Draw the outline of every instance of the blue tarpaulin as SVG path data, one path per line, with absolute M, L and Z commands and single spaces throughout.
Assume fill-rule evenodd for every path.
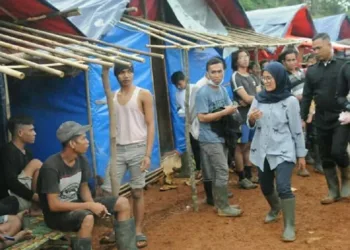
M 101 73 L 101 66 L 97 65 L 92 65 L 89 74 L 91 106 L 94 127 L 93 127 L 95 138 L 97 165 L 97 174 L 104 178 L 109 156 L 109 123 L 107 105 L 101 105 L 97 102 L 105 98 L 104 90 L 102 86 Z M 111 43 L 125 46 L 131 48 L 144 51 L 149 51 L 145 44 L 149 44 L 149 36 L 141 32 L 136 31 L 120 24 L 108 32 L 101 40 Z M 135 72 L 134 73 L 134 83 L 135 85 L 149 90 L 154 95 L 151 61 L 150 57 L 144 56 L 145 63 L 133 62 Z M 157 121 L 155 116 L 156 132 L 156 137 L 154 143 L 151 166 L 150 170 L 157 169 L 160 165 L 160 152 L 158 136 Z M 110 73 L 111 87 L 113 91 L 119 89 L 119 85 L 111 69 Z M 130 177 L 126 175 L 124 181 L 128 181 Z
M 75 77 L 67 77 L 63 79 L 55 77 L 28 77 L 23 80 L 16 80 L 12 78 L 9 84 L 9 89 L 12 114 L 26 114 L 32 116 L 35 120 L 35 127 L 37 134 L 35 145 L 31 145 L 34 156 L 43 161 L 50 155 L 60 151 L 61 146 L 56 138 L 56 131 L 60 124 L 68 120 L 72 120 L 84 124 L 88 124 L 88 108 L 85 78 L 85 73 L 82 73 Z M 105 98 L 101 77 L 101 66 L 92 64 L 88 73 L 89 90 L 94 138 L 97 168 L 96 174 L 104 177 L 110 153 L 109 150 L 109 122 L 107 105 L 98 103 Z M 149 36 L 141 32 L 130 30 L 122 26 L 118 26 L 109 31 L 102 40 L 144 51 L 148 50 L 145 45 L 149 43 Z M 153 93 L 153 84 L 150 58 L 145 56 L 145 63 L 134 63 L 135 70 L 134 79 L 134 83 L 138 86 L 148 89 Z M 160 154 L 158 138 L 158 132 L 156 129 L 156 135 L 152 157 L 151 170 L 157 169 L 160 165 Z M 117 90 L 119 86 L 111 70 L 110 75 L 112 90 Z M 91 163 L 91 151 L 87 155 Z M 128 181 L 130 177 L 126 176 L 123 181 Z
M 322 32 L 326 32 L 330 36 L 332 41 L 337 41 L 343 39 L 341 38 L 340 37 L 341 27 L 343 23 L 343 22 L 348 20 L 348 18 L 346 14 L 339 14 L 341 15 L 336 15 L 324 17 L 316 19 L 314 19 L 314 23 L 317 31 L 321 33 Z
M 185 130 L 185 122 L 184 118 L 179 116 L 177 112 L 176 99 L 176 93 L 177 89 L 171 82 L 171 76 L 174 72 L 179 71 L 185 72 L 182 56 L 181 50 L 175 49 L 166 49 L 166 57 L 167 77 L 169 92 L 169 97 L 171 114 L 173 129 L 173 133 L 175 145 L 176 150 L 182 153 L 186 151 Z M 210 58 L 215 56 L 219 56 L 218 52 L 214 49 L 207 49 L 205 50 L 195 49 L 189 51 L 189 68 L 190 74 L 189 79 L 190 83 L 195 83 L 205 75 L 206 71 L 206 63 Z M 231 98 L 232 98 L 232 91 L 229 82 L 232 72 L 230 68 L 231 64 L 231 57 L 226 58 L 226 63 L 228 67 L 225 73 L 225 78 L 224 83 Z

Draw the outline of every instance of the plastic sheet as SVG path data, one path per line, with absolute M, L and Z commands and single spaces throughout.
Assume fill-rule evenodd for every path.
M 125 10 L 126 6 L 129 2 L 129 0 L 64 0 L 48 0 L 48 2 L 61 11 L 71 10 L 72 9 L 77 8 L 81 11 L 81 15 L 68 18 L 74 25 L 88 37 L 98 39 L 102 35 L 106 33 L 116 25 L 119 21 Z

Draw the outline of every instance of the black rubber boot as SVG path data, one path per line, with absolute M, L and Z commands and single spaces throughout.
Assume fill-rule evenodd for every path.
M 340 196 L 343 198 L 349 198 L 350 196 L 350 167 L 345 167 L 347 168 L 340 168 L 341 174 L 341 191 Z
M 212 191 L 212 181 L 203 181 L 204 188 L 206 196 L 206 203 L 209 205 L 214 206 L 214 201 Z
M 339 184 L 339 179 L 338 179 L 336 167 L 331 167 L 333 168 L 323 168 L 326 179 L 328 188 L 329 191 L 328 196 L 321 200 L 321 204 L 325 205 L 334 203 L 334 202 L 338 201 L 340 197 Z
M 284 231 L 282 237 L 283 241 L 289 242 L 294 241 L 295 241 L 296 238 L 295 233 L 295 198 L 291 198 L 289 199 L 282 199 L 281 201 L 281 205 L 283 214 L 284 224 Z
M 245 177 L 250 180 L 252 177 L 252 167 L 250 166 L 244 166 L 244 169 Z
M 313 147 L 314 155 L 314 159 L 315 163 L 314 163 L 313 167 L 315 171 L 316 172 L 321 174 L 325 174 L 324 173 L 322 165 L 321 156 L 320 157 L 319 147 L 318 145 L 314 145 Z
M 90 250 L 92 249 L 92 245 L 91 238 L 76 238 L 72 240 L 72 250 Z
M 271 209 L 270 210 L 265 219 L 265 223 L 270 223 L 275 222 L 278 218 L 278 214 L 280 213 L 281 209 L 281 203 L 276 191 L 273 191 L 275 192 L 270 195 L 265 196 L 265 197 L 269 204 Z
M 134 217 L 130 219 L 125 221 L 115 221 L 114 227 L 116 238 L 116 245 L 118 250 L 138 250 L 137 246 L 136 245 L 136 233 Z

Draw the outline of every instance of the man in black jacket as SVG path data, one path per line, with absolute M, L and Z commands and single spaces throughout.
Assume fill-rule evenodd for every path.
M 32 215 L 40 213 L 39 206 L 39 197 L 36 191 L 36 184 L 39 172 L 43 162 L 33 158 L 32 153 L 26 147 L 27 144 L 34 144 L 36 134 L 34 128 L 34 122 L 32 118 L 24 116 L 13 116 L 8 122 L 8 128 L 12 135 L 12 141 L 5 146 L 2 153 L 3 169 L 7 188 L 10 194 L 16 197 L 19 203 L 19 212 L 30 208 Z
M 338 58 L 333 57 L 333 51 L 329 36 L 325 33 L 320 33 L 313 38 L 313 49 L 319 61 L 319 62 L 309 68 L 306 75 L 302 101 L 302 116 L 304 127 L 309 110 L 310 105 L 313 98 L 316 104 L 315 125 L 317 127 L 318 141 L 320 149 L 322 164 L 327 182 L 329 192 L 327 197 L 321 200 L 321 204 L 331 204 L 343 197 L 349 196 L 346 186 L 349 181 L 349 174 L 350 170 L 349 163 L 349 158 L 347 150 L 349 131 L 347 126 L 341 126 L 338 120 L 340 114 L 342 110 L 342 106 L 336 101 L 336 89 L 334 85 L 337 81 L 337 78 L 344 61 Z M 341 193 L 339 187 L 339 181 L 337 176 L 336 165 L 340 167 L 342 178 L 342 188 Z

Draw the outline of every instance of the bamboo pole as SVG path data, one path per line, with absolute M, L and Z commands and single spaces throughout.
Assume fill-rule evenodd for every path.
M 111 67 L 115 66 L 112 63 L 86 57 L 81 56 L 68 52 L 60 51 L 38 44 L 12 37 L 6 35 L 0 34 L 0 38 L 17 43 L 35 48 L 45 50 L 53 54 L 55 54 L 70 58 L 74 58 L 74 59 L 91 63 L 94 63 L 99 64 L 105 66 Z
M 114 44 L 110 43 L 95 39 L 80 36 L 68 34 L 63 33 L 62 35 L 69 37 L 71 37 L 79 40 L 86 41 L 90 42 L 107 46 L 122 50 L 137 54 L 142 55 L 144 55 L 164 59 L 164 55 L 156 53 L 151 52 L 147 52 L 139 50 L 128 48 L 127 47 Z
M 5 28 L 1 27 L 0 26 L 0 31 L 4 31 L 4 32 L 18 36 L 23 37 L 41 42 L 49 45 L 54 46 L 65 48 L 78 53 L 94 56 L 104 60 L 128 66 L 131 66 L 131 63 L 108 56 L 100 54 L 90 50 L 85 50 L 80 48 L 74 47 L 72 47 L 72 45 L 65 44 L 55 41 L 43 38 L 29 34 L 20 32 Z
M 30 68 L 30 66 L 26 65 L 7 65 L 6 67 L 13 69 L 21 69 Z M 46 64 L 38 64 L 40 65 L 49 67 L 53 67 L 64 66 L 64 64 L 60 63 L 50 63 Z
M 6 74 L 3 74 L 4 83 L 5 91 L 5 100 L 6 110 L 6 114 L 7 122 L 10 119 L 11 115 L 10 99 L 9 94 L 8 83 L 8 79 Z M 8 130 L 7 136 L 8 142 L 12 140 L 12 135 L 10 131 Z
M 31 28 L 26 27 L 9 23 L 8 22 L 0 21 L 0 24 L 9 27 L 18 29 L 22 31 L 26 31 L 34 33 L 39 35 L 43 35 L 52 39 L 55 39 L 63 41 L 68 43 L 75 44 L 92 49 L 93 50 L 101 51 L 108 54 L 112 54 L 132 60 L 142 62 L 144 62 L 144 58 L 139 57 L 134 55 L 131 55 L 123 53 L 113 50 L 104 48 L 94 45 L 87 43 L 82 42 L 74 39 L 63 36 L 48 32 Z
M 183 48 L 183 46 L 182 45 L 178 43 L 163 37 L 153 33 L 153 32 L 148 31 L 144 29 L 142 29 L 136 26 L 126 22 L 122 21 L 118 22 L 120 23 L 127 26 L 142 32 L 159 39 L 174 45 L 178 47 L 179 48 Z
M 3 47 L 17 51 L 23 52 L 28 54 L 42 58 L 44 58 L 52 61 L 61 63 L 77 68 L 84 70 L 88 70 L 89 68 L 89 66 L 61 58 L 50 55 L 45 54 L 40 52 L 25 48 L 20 46 L 14 45 L 1 41 L 0 42 L 0 46 Z
M 141 28 L 147 29 L 155 33 L 158 33 L 159 35 L 168 36 L 168 37 L 183 43 L 185 44 L 192 45 L 197 45 L 197 43 L 192 42 L 174 35 L 168 33 L 158 29 L 153 28 L 150 26 L 148 26 L 139 22 L 136 22 L 128 18 L 124 17 L 122 17 L 122 20 L 126 21 Z
M 23 72 L 20 72 L 16 70 L 14 70 L 5 66 L 0 66 L 0 73 L 1 73 L 14 77 L 18 79 L 24 79 L 25 75 Z
M 166 30 L 167 31 L 183 36 L 185 35 L 186 36 L 193 39 L 202 41 L 208 43 L 214 43 L 208 39 L 204 38 L 200 36 L 197 36 L 198 32 L 188 32 L 186 29 L 178 27 L 173 25 L 169 25 L 163 24 L 159 22 L 151 21 L 140 18 L 132 17 L 133 16 L 128 16 L 129 19 L 137 20 L 157 28 Z
M 74 8 L 76 9 L 73 9 L 65 11 L 57 11 L 46 14 L 40 15 L 41 16 L 30 17 L 25 19 L 21 19 L 14 22 L 14 23 L 19 24 L 24 24 L 30 22 L 34 22 L 49 18 L 51 18 L 59 16 L 67 18 L 68 17 L 81 15 L 80 11 L 78 8 Z
M 88 123 L 91 127 L 93 126 L 91 109 L 90 96 L 89 74 L 88 72 L 89 71 L 85 71 L 85 81 L 86 95 L 87 109 L 87 113 Z M 96 153 L 95 147 L 95 143 L 94 132 L 92 128 L 89 131 L 90 140 L 90 144 L 92 160 L 93 169 L 94 175 L 93 177 L 96 181 L 97 172 Z
M 166 49 L 179 49 L 179 47 L 175 45 L 153 45 L 147 44 L 146 46 L 147 48 L 151 48 Z
M 186 142 L 187 160 L 190 170 L 190 182 L 191 186 L 192 196 L 194 211 L 198 213 L 198 201 L 196 185 L 195 180 L 195 175 L 193 162 L 192 158 L 192 154 L 190 138 L 190 126 L 191 128 L 190 119 L 190 109 L 189 105 L 190 97 L 190 87 L 189 78 L 190 76 L 189 65 L 188 50 L 183 50 L 183 54 L 184 66 L 185 76 L 186 76 L 188 80 L 186 88 L 185 103 L 185 130 Z
M 116 156 L 117 152 L 117 145 L 116 138 L 117 134 L 116 125 L 116 120 L 115 109 L 113 99 L 113 94 L 110 85 L 109 79 L 107 80 L 103 80 L 103 84 L 104 90 L 107 100 L 107 102 L 109 117 L 110 147 L 110 175 L 112 192 L 113 196 L 118 196 L 119 190 L 118 191 L 119 184 L 117 181 L 117 160 Z
M 61 77 L 61 78 L 64 77 L 64 72 L 58 70 L 45 66 L 35 63 L 25 59 L 14 56 L 4 53 L 0 51 L 0 57 L 3 57 L 12 61 L 14 61 L 22 64 L 27 65 L 33 68 L 38 69 L 42 71 L 44 71 L 50 74 L 52 74 Z

